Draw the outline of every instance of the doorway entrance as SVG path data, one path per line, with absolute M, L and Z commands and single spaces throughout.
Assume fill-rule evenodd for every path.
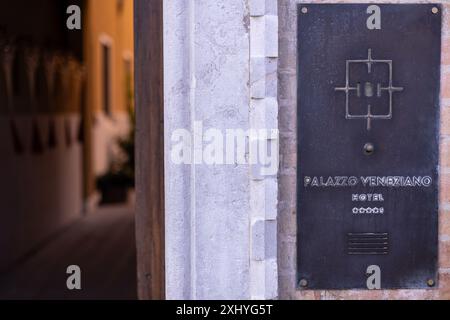
M 148 163 L 142 161 L 142 151 L 135 152 L 135 136 L 139 147 L 149 145 L 144 134 L 136 134 L 135 125 L 144 125 L 143 121 L 135 121 L 135 113 L 145 116 L 146 102 L 142 104 L 144 93 L 136 92 L 137 104 L 135 100 L 134 66 L 143 62 L 142 54 L 138 54 L 140 62 L 136 61 L 134 51 L 133 6 L 141 6 L 140 1 L 80 0 L 73 1 L 45 0 L 34 3 L 18 0 L 0 9 L 0 151 L 2 155 L 0 170 L 0 201 L 2 222 L 0 229 L 0 299 L 138 299 L 137 257 L 139 256 L 139 270 L 146 270 L 149 261 L 164 261 L 163 256 L 149 256 L 145 254 L 153 241 L 144 230 L 154 223 L 145 221 L 148 210 L 161 203 L 152 198 L 162 199 L 163 189 L 147 189 L 143 174 L 135 184 L 135 163 L 140 163 L 139 172 L 147 172 Z M 66 28 L 67 8 L 71 5 L 79 5 L 82 15 L 82 30 L 70 30 Z M 81 288 L 70 289 L 68 283 L 73 265 L 80 268 Z M 140 281 L 140 298 L 154 298 L 146 293 L 144 287 L 155 282 L 144 272 L 145 282 Z M 162 158 L 162 151 L 153 145 L 151 151 Z M 149 130 L 150 120 L 141 130 Z M 143 206 L 144 200 L 148 198 L 149 204 Z M 136 32 L 136 40 L 142 36 Z

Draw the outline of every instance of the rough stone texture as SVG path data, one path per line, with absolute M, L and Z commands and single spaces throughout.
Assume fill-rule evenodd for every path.
M 263 16 L 265 13 L 265 0 L 249 0 L 250 6 L 250 15 L 254 17 L 261 16 Z
M 168 299 L 246 299 L 250 298 L 249 277 L 249 247 L 250 243 L 249 206 L 249 168 L 245 165 L 176 165 L 170 160 L 171 136 L 174 130 L 184 127 L 193 133 L 194 121 L 203 121 L 203 132 L 212 127 L 223 132 L 227 129 L 241 128 L 247 131 L 249 124 L 249 42 L 247 1 L 237 0 L 217 1 L 195 0 L 164 1 L 165 73 L 165 89 L 166 193 L 166 286 Z
M 278 232 L 279 286 L 279 299 L 450 299 L 450 236 L 450 166 L 450 156 L 448 149 L 450 138 L 450 71 L 450 4 L 446 1 L 407 1 L 403 0 L 389 1 L 364 1 L 370 3 L 443 3 L 443 16 L 441 100 L 441 144 L 440 235 L 440 277 L 439 290 L 398 290 L 364 291 L 349 290 L 345 291 L 297 291 L 296 286 L 296 184 L 296 163 L 297 157 L 296 138 L 296 78 L 297 74 L 296 65 L 297 27 L 296 7 L 298 3 L 361 3 L 360 0 L 331 1 L 313 0 L 278 0 L 279 18 L 279 49 L 280 53 L 278 74 L 279 78 L 279 124 L 281 141 L 280 146 L 281 165 L 279 175 Z
M 255 261 L 264 261 L 265 257 L 265 243 L 264 239 L 265 225 L 264 220 L 260 219 L 258 219 L 253 222 L 251 226 L 252 230 L 251 241 L 251 259 Z
M 165 139 L 166 143 L 165 148 L 165 183 L 166 235 L 166 298 L 171 299 L 188 299 L 191 295 L 190 248 L 190 218 L 189 214 L 190 198 L 190 171 L 188 167 L 172 165 L 169 157 L 170 147 L 167 143 L 171 138 L 170 128 L 190 128 L 190 113 L 186 102 L 189 96 L 189 56 L 185 53 L 189 51 L 189 39 L 187 35 L 186 28 L 188 22 L 187 1 L 164 2 L 164 13 L 169 12 L 174 14 L 164 18 L 165 22 L 164 37 L 165 82 L 164 86 L 165 94 Z M 186 52 L 179 56 L 178 52 Z M 178 15 L 179 19 L 172 18 Z
M 250 59 L 252 67 L 250 71 L 251 84 L 250 119 L 251 129 L 278 129 L 278 113 L 277 90 L 278 86 L 277 71 L 278 45 L 278 21 L 276 0 L 250 0 Z M 250 290 L 252 299 L 275 299 L 278 295 L 277 233 L 277 201 L 278 185 L 275 177 L 268 176 L 261 173 L 262 165 L 252 165 L 250 184 L 250 218 L 252 222 L 251 254 L 250 267 L 251 281 Z M 278 135 L 268 135 L 264 141 L 274 151 L 278 143 Z M 255 156 L 251 153 L 258 149 L 250 148 L 250 157 Z
M 237 164 L 231 165 L 176 165 L 170 160 L 173 130 L 184 128 L 193 133 L 196 121 L 203 121 L 203 134 L 209 129 L 216 129 L 223 133 L 228 129 L 278 129 L 277 74 L 278 40 L 276 0 L 176 0 L 164 2 L 165 111 L 166 249 L 166 294 L 168 299 L 272 299 L 278 297 L 277 236 L 277 177 L 260 174 L 261 167 Z M 277 136 L 268 135 L 266 141 L 271 149 L 277 145 Z M 200 133 L 193 139 L 201 139 Z M 256 141 L 249 140 L 250 146 Z

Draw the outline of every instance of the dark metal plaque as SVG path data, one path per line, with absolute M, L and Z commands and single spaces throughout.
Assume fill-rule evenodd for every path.
M 298 246 L 298 281 L 300 289 L 372 289 L 427 288 L 437 287 L 438 225 L 439 110 L 440 78 L 441 6 L 432 4 L 301 4 L 298 9 Z

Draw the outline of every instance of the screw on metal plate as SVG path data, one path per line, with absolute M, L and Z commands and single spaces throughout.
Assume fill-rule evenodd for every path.
M 308 8 L 304 7 L 302 7 L 301 12 L 304 14 L 308 13 Z
M 301 279 L 299 283 L 300 287 L 305 288 L 308 286 L 308 281 L 305 279 Z
M 439 11 L 440 10 L 436 7 L 433 7 L 431 11 L 432 11 L 433 14 L 437 14 Z
M 364 146 L 364 154 L 370 156 L 368 155 L 372 155 L 374 153 L 375 149 L 374 145 L 371 143 L 366 143 Z
M 430 287 L 434 287 L 435 285 L 435 281 L 432 279 L 428 279 L 427 281 L 427 285 Z

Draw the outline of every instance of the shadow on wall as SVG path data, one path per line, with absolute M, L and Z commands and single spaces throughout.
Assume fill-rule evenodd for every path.
M 66 224 L 81 216 L 82 212 L 82 171 L 81 122 L 80 118 L 82 85 L 84 74 L 82 66 L 74 51 L 60 45 L 61 41 L 51 27 L 58 20 L 50 14 L 45 27 L 41 27 L 24 36 L 17 24 L 0 14 L 0 94 L 0 211 L 2 222 L 0 226 L 0 272 Z M 42 44 L 40 40 L 47 33 L 56 46 Z M 20 4 L 14 4 L 9 11 L 13 12 Z M 1 25 L 6 18 L 7 28 Z
M 69 146 L 63 140 L 53 148 L 45 150 L 41 154 L 31 153 L 32 139 L 32 121 L 36 123 L 42 136 L 47 136 L 50 121 L 54 122 L 56 137 L 63 137 L 68 134 L 75 138 L 79 115 L 61 115 L 59 116 L 43 116 L 33 119 L 29 116 L 19 116 L 14 118 L 18 129 L 19 136 L 23 144 L 25 151 L 21 154 L 14 153 L 11 133 L 9 123 L 11 119 L 4 116 L 0 116 L 0 151 L 2 162 L 0 169 L 0 201 L 2 222 L 0 229 L 0 270 L 6 267 L 60 228 L 82 215 L 81 146 L 76 142 Z M 69 130 L 65 127 L 69 123 Z

